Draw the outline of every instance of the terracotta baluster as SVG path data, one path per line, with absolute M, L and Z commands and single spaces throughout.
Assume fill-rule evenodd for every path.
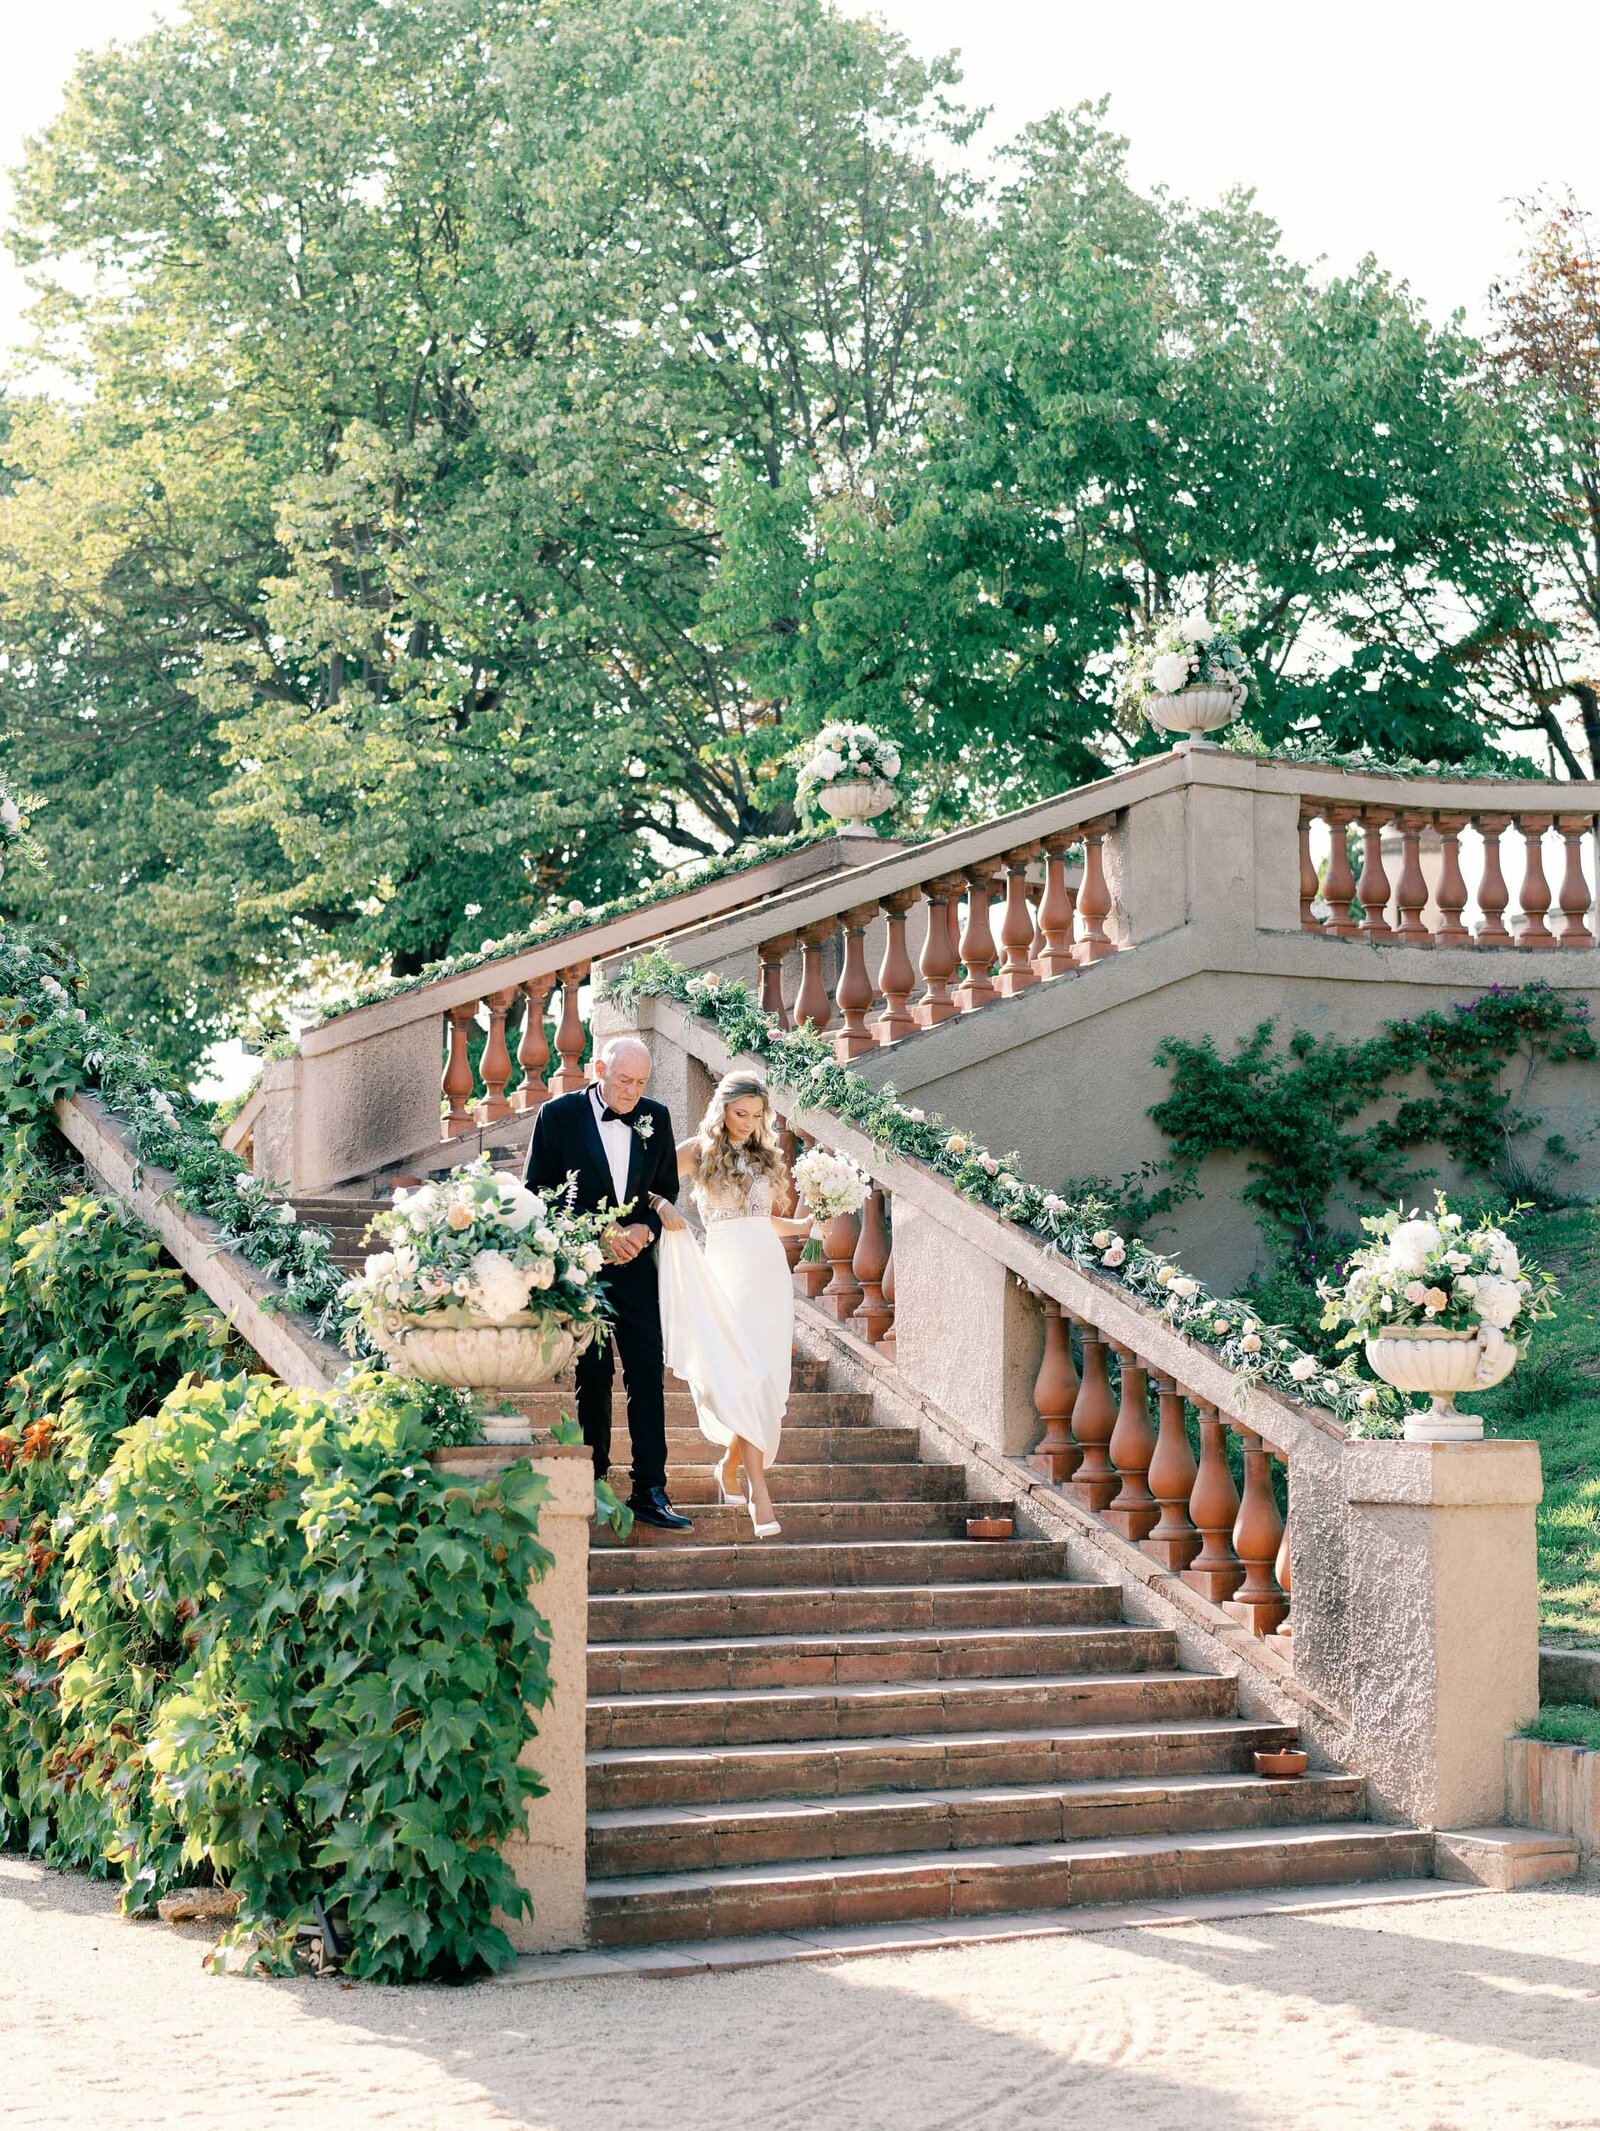
M 1312 826 L 1317 817 L 1316 808 L 1303 804 L 1299 816 L 1300 909 L 1302 930 L 1321 931 L 1321 925 L 1314 910 L 1319 888 L 1317 872 L 1312 852 Z
M 1482 845 L 1483 869 L 1476 897 L 1482 917 L 1475 934 L 1476 943 L 1482 945 L 1506 945 L 1511 943 L 1511 934 L 1503 922 L 1503 914 L 1508 906 L 1510 898 L 1501 867 L 1500 836 L 1510 823 L 1510 817 L 1501 815 L 1476 817 Z
M 764 943 L 759 947 L 760 987 L 760 1002 L 764 1011 L 771 1015 L 780 1029 L 788 1030 L 793 1026 L 783 993 L 783 968 L 785 960 L 795 943 L 795 934 L 789 933 Z
M 887 1331 L 892 1313 L 884 1300 L 882 1283 L 888 1264 L 889 1252 L 883 1191 L 875 1187 L 870 1193 L 862 1211 L 859 1236 L 852 1263 L 852 1273 L 862 1292 L 862 1300 L 858 1308 L 858 1323 L 869 1343 L 878 1344 Z
M 1099 1515 L 1117 1493 L 1120 1483 L 1107 1452 L 1117 1421 L 1117 1407 L 1110 1388 L 1106 1345 L 1088 1325 L 1081 1325 L 1082 1379 L 1072 1418 L 1073 1432 L 1083 1455 L 1068 1484 L 1071 1492 L 1084 1507 Z
M 867 1025 L 867 1016 L 874 1002 L 874 988 L 866 966 L 864 930 L 877 914 L 877 905 L 869 904 L 844 913 L 840 921 L 844 930 L 845 950 L 835 997 L 844 1025 L 834 1036 L 835 1058 L 843 1064 L 876 1048 L 876 1038 Z
M 469 1055 L 469 1033 L 476 1021 L 477 1003 L 471 1002 L 447 1009 L 449 1052 L 442 1085 L 447 1107 L 443 1137 L 459 1136 L 475 1128 L 470 1106 L 474 1077 Z
M 885 946 L 878 975 L 878 987 L 885 1003 L 874 1024 L 877 1044 L 886 1046 L 912 1033 L 917 1025 L 909 1004 L 917 977 L 907 949 L 906 933 L 908 913 L 920 898 L 920 890 L 900 890 L 882 899 L 880 905 L 886 920 Z
M 548 975 L 527 980 L 520 986 L 524 1003 L 523 1021 L 517 1059 L 523 1077 L 513 1097 L 515 1107 L 520 1113 L 538 1109 L 549 1096 L 546 1078 L 551 1052 L 546 1029 L 546 1008 L 553 981 Z
M 1386 915 L 1390 887 L 1382 856 L 1382 828 L 1387 816 L 1380 809 L 1363 809 L 1360 816 L 1363 839 L 1363 863 L 1357 890 L 1363 911 L 1360 932 L 1368 938 L 1387 939 L 1394 936 Z
M 959 947 L 966 974 L 955 996 L 962 1012 L 971 1011 L 990 1002 L 997 995 L 992 973 L 997 955 L 989 918 L 989 902 L 998 875 L 990 866 L 968 868 L 965 877 L 968 887 L 966 922 Z
M 1104 871 L 1103 844 L 1113 825 L 1108 820 L 1084 826 L 1082 833 L 1085 855 L 1083 877 L 1077 900 L 1077 911 L 1084 924 L 1084 936 L 1076 945 L 1075 958 L 1084 963 L 1092 963 L 1115 952 L 1115 944 L 1108 935 L 1105 922 L 1113 907 Z
M 1277 1639 L 1288 1642 L 1293 1636 L 1291 1562 L 1289 1530 L 1287 1520 L 1274 1565 L 1274 1573 L 1288 1609 L 1274 1632 Z
M 1031 1465 L 1058 1486 L 1072 1476 L 1083 1456 L 1070 1428 L 1079 1387 L 1077 1374 L 1072 1361 L 1068 1322 L 1056 1300 L 1046 1296 L 1042 1298 L 1044 1349 L 1033 1392 L 1034 1404 L 1045 1431 L 1031 1454 Z
M 1462 815 L 1439 814 L 1434 817 L 1441 839 L 1441 866 L 1436 898 L 1440 919 L 1436 940 L 1440 946 L 1468 944 L 1472 937 L 1461 916 L 1469 900 L 1460 862 L 1460 833 L 1469 818 Z
M 1408 814 L 1398 817 L 1397 824 L 1402 840 L 1402 866 L 1395 893 L 1399 920 L 1398 937 L 1404 944 L 1433 945 L 1433 937 L 1422 916 L 1428 900 L 1428 890 L 1421 864 L 1420 843 L 1422 830 L 1430 823 L 1426 814 Z
M 480 1067 L 485 1093 L 478 1112 L 480 1122 L 488 1125 L 512 1113 L 512 1106 L 505 1093 L 514 1066 L 505 1040 L 506 1017 L 517 997 L 517 988 L 513 986 L 487 996 L 485 1002 L 489 1015 L 489 1029 Z
M 781 1210 L 790 1218 L 797 1217 L 803 1203 L 793 1180 L 793 1165 L 802 1150 L 801 1141 L 785 1121 L 778 1135 L 781 1153 L 788 1173 Z M 790 1271 L 794 1272 L 799 1263 L 806 1239 L 802 1236 L 790 1235 L 781 1238 Z
M 1036 842 L 1007 853 L 1004 862 L 1008 881 L 999 941 L 1005 956 L 997 982 L 1000 995 L 1010 997 L 1040 981 L 1032 962 L 1035 923 L 1028 901 L 1028 869 L 1041 848 Z
M 885 1307 L 888 1313 L 888 1325 L 879 1342 L 881 1351 L 892 1359 L 896 1348 L 894 1322 L 895 1302 L 895 1270 L 892 1226 L 891 1226 L 890 1247 L 882 1282 L 882 1294 Z
M 1322 894 L 1330 912 L 1328 927 L 1337 937 L 1354 937 L 1360 929 L 1351 915 L 1351 905 L 1356 895 L 1356 881 L 1350 865 L 1347 830 L 1357 817 L 1355 809 L 1328 807 L 1323 810 L 1323 817 L 1329 825 L 1331 837 L 1330 857 Z
M 951 982 L 957 971 L 959 959 L 952 942 L 950 927 L 950 902 L 960 889 L 959 876 L 947 876 L 925 883 L 923 891 L 929 906 L 927 932 L 920 964 L 925 987 L 913 1010 L 918 1027 L 927 1028 L 955 1017 L 960 1011 L 951 994 Z
M 1274 1632 L 1289 1610 L 1273 1570 L 1285 1530 L 1273 1491 L 1270 1468 L 1271 1455 L 1255 1432 L 1239 1429 L 1244 1454 L 1245 1484 L 1232 1535 L 1233 1548 L 1244 1568 L 1244 1578 L 1226 1604 L 1226 1610 L 1259 1637 Z
M 1559 899 L 1563 922 L 1560 944 L 1563 948 L 1584 948 L 1595 944 L 1589 925 L 1590 894 L 1583 863 L 1582 842 L 1591 829 L 1592 816 L 1558 816 L 1556 825 L 1564 840 L 1565 864 Z
M 1244 1572 L 1232 1549 L 1232 1532 L 1240 1501 L 1227 1463 L 1224 1425 L 1213 1406 L 1196 1400 L 1203 1446 L 1189 1505 L 1190 1517 L 1201 1535 L 1202 1547 L 1182 1579 L 1216 1605 L 1227 1601 L 1243 1580 Z
M 1066 878 L 1066 854 L 1073 841 L 1071 836 L 1055 836 L 1044 840 L 1045 884 L 1038 908 L 1038 915 L 1043 944 L 1036 958 L 1040 977 L 1048 979 L 1072 973 L 1076 967 L 1074 952 L 1074 903 Z
M 794 1020 L 797 1027 L 808 1025 L 820 1033 L 828 1028 L 832 1018 L 832 1008 L 824 973 L 824 948 L 837 934 L 837 920 L 831 919 L 804 927 L 799 933 L 802 949 L 802 976 L 794 1007 Z
M 827 1262 L 800 1262 L 799 1254 L 804 1248 L 806 1238 L 801 1236 L 793 1270 L 803 1293 L 809 1299 L 817 1299 L 830 1283 L 830 1270 Z M 797 1194 L 794 1212 L 796 1218 L 809 1216 L 812 1211 L 803 1197 Z M 803 1153 L 813 1142 L 807 1134 L 794 1134 L 794 1142 L 798 1151 Z M 821 1234 L 824 1252 L 828 1251 L 828 1230 L 825 1226 Z
M 562 988 L 562 1012 L 555 1038 L 555 1048 L 561 1066 L 554 1079 L 554 1090 L 558 1095 L 580 1090 L 586 1085 L 583 1061 L 586 1044 L 586 1034 L 579 1010 L 580 987 L 588 973 L 588 964 L 561 971 L 559 980 Z
M 1520 903 L 1524 924 L 1515 944 L 1524 949 L 1552 948 L 1558 943 L 1545 918 L 1553 898 L 1543 869 L 1542 842 L 1544 834 L 1551 826 L 1551 816 L 1528 815 L 1517 817 L 1517 825 L 1524 839 L 1525 859 L 1520 894 Z
M 1188 1513 L 1188 1504 L 1198 1470 L 1185 1427 L 1185 1396 L 1172 1380 L 1158 1377 L 1160 1423 L 1157 1440 L 1147 1476 L 1150 1490 L 1160 1509 L 1159 1521 L 1140 1542 L 1141 1549 L 1169 1572 L 1179 1572 L 1190 1566 L 1202 1543 Z
M 1159 1509 L 1145 1479 L 1157 1440 L 1149 1415 L 1147 1375 L 1136 1354 L 1122 1345 L 1113 1345 L 1121 1367 L 1121 1386 L 1118 1413 L 1109 1448 L 1111 1462 L 1122 1479 L 1117 1493 L 1102 1514 L 1107 1522 L 1127 1540 L 1136 1542 L 1147 1536 L 1159 1519 Z
M 863 1300 L 863 1291 L 854 1274 L 853 1265 L 862 1227 L 862 1215 L 845 1213 L 824 1224 L 823 1246 L 832 1274 L 820 1297 L 824 1306 L 843 1323 L 853 1316 Z

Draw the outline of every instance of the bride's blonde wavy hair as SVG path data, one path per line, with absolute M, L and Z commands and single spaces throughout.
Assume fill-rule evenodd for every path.
M 729 1183 L 746 1174 L 764 1178 L 781 1187 L 788 1173 L 774 1133 L 770 1096 L 766 1084 L 755 1073 L 735 1071 L 722 1077 L 698 1126 L 699 1180 L 706 1185 Z M 757 1096 L 763 1104 L 762 1116 L 748 1139 L 737 1147 L 728 1137 L 725 1109 L 731 1101 Z

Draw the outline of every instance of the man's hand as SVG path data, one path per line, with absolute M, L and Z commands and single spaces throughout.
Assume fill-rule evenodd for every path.
M 632 1224 L 626 1227 L 609 1229 L 602 1238 L 602 1242 L 612 1262 L 618 1264 L 628 1264 L 652 1244 L 653 1238 L 650 1229 L 643 1224 Z

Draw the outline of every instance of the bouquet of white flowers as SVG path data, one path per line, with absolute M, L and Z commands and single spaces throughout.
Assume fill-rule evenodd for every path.
M 1135 716 L 1147 713 L 1152 698 L 1175 696 L 1193 688 L 1231 693 L 1236 711 L 1243 708 L 1249 694 L 1249 669 L 1232 624 L 1226 620 L 1214 620 L 1198 608 L 1167 620 L 1132 650 L 1121 693 L 1122 708 Z
M 825 726 L 810 745 L 797 778 L 797 801 L 802 810 L 817 806 L 820 793 L 830 785 L 852 783 L 892 784 L 900 772 L 901 758 L 894 745 L 868 726 L 835 721 Z
M 556 1317 L 584 1327 L 602 1319 L 605 1307 L 594 1280 L 606 1261 L 600 1238 L 616 1214 L 581 1214 L 572 1209 L 570 1192 L 556 1195 L 531 1191 L 508 1175 L 494 1173 L 485 1155 L 441 1179 L 395 1193 L 392 1208 L 375 1216 L 369 1230 L 386 1239 L 390 1247 L 367 1257 L 363 1273 L 346 1284 L 345 1299 L 374 1332 L 398 1316 L 427 1316 L 454 1325 L 535 1323 Z
M 819 1226 L 843 1214 L 860 1212 L 872 1189 L 865 1173 L 848 1157 L 815 1147 L 796 1159 L 792 1175 L 817 1224 L 808 1238 L 801 1255 L 801 1263 L 816 1264 L 824 1258 Z
M 1343 1284 L 1321 1283 L 1324 1328 L 1347 1327 L 1340 1347 L 1416 1328 L 1464 1331 L 1483 1328 L 1504 1338 L 1515 1325 L 1550 1315 L 1555 1291 L 1552 1277 L 1520 1259 L 1516 1244 L 1487 1217 L 1469 1232 L 1440 1192 L 1432 1219 L 1395 1209 L 1361 1223 L 1375 1241 L 1352 1254 Z

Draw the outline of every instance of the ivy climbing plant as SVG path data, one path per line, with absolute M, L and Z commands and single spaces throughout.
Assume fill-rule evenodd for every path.
M 1474 1001 L 1384 1024 L 1374 1036 L 1356 1042 L 1296 1029 L 1282 1045 L 1268 1020 L 1224 1057 L 1212 1039 L 1166 1038 L 1154 1055 L 1171 1072 L 1171 1091 L 1149 1114 L 1170 1142 L 1171 1153 L 1155 1172 L 1165 1183 L 1143 1195 L 1142 1213 L 1155 1214 L 1194 1194 L 1206 1159 L 1226 1152 L 1245 1156 L 1250 1176 L 1241 1193 L 1277 1254 L 1306 1263 L 1325 1255 L 1341 1195 L 1393 1201 L 1432 1172 L 1414 1165 L 1423 1150 L 1440 1148 L 1466 1171 L 1512 1198 L 1553 1196 L 1553 1179 L 1576 1155 L 1559 1133 L 1540 1134 L 1543 1120 L 1526 1099 L 1541 1065 L 1595 1061 L 1599 1055 L 1585 1002 L 1537 981 L 1517 988 L 1494 987 Z

